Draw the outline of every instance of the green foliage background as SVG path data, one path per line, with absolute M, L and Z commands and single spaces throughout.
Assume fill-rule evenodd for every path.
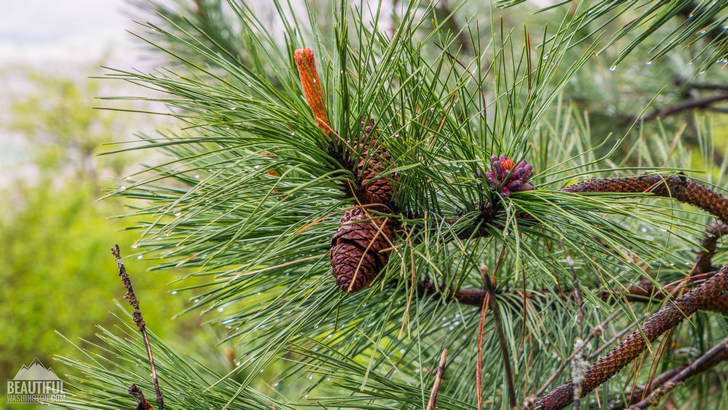
M 99 92 L 99 81 L 48 76 L 32 71 L 27 78 L 31 86 L 15 98 L 11 110 L 12 116 L 0 132 L 21 132 L 30 146 L 17 160 L 29 160 L 37 174 L 14 176 L 13 183 L 0 190 L 0 286 L 0 380 L 11 380 L 21 365 L 31 362 L 36 355 L 46 366 L 52 366 L 62 379 L 66 373 L 78 373 L 51 358 L 55 355 L 65 355 L 77 350 L 59 334 L 84 347 L 96 339 L 96 325 L 112 326 L 119 322 L 111 313 L 120 313 L 113 300 L 123 301 L 124 293 L 110 249 L 117 242 L 126 258 L 148 325 L 159 334 L 177 340 L 173 344 L 187 348 L 203 340 L 208 341 L 210 335 L 200 331 L 201 318 L 195 314 L 172 320 L 188 303 L 183 297 L 171 294 L 167 284 L 182 274 L 182 270 L 150 273 L 146 271 L 154 262 L 132 256 L 137 233 L 125 230 L 125 223 L 111 217 L 128 212 L 118 198 L 100 199 L 108 185 L 119 183 L 121 176 L 138 167 L 143 155 L 125 155 L 110 157 L 97 157 L 102 145 L 129 138 L 131 127 L 140 127 L 123 114 L 92 109 L 98 102 L 93 99 Z M 220 364 L 225 362 L 222 350 Z M 5 399 L 4 393 L 0 398 L 0 405 Z M 7 71 L 4 75 L 19 75 Z

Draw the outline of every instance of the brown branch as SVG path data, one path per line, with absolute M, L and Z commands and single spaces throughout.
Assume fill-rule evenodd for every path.
M 146 330 L 146 324 L 139 308 L 139 302 L 133 290 L 132 284 L 121 257 L 118 244 L 110 250 L 116 261 L 119 272 L 119 276 L 122 278 L 123 286 L 128 290 L 124 296 L 128 301 L 130 305 L 134 308 L 133 315 L 133 320 L 142 335 L 146 349 L 152 374 L 152 378 L 154 383 L 157 401 L 159 410 L 163 410 L 163 400 L 161 391 L 159 387 L 157 374 L 149 341 Z
M 635 177 L 604 179 L 596 179 L 582 182 L 562 188 L 561 192 L 578 193 L 589 193 L 593 192 L 634 194 L 651 193 L 656 196 L 672 198 L 684 203 L 691 204 L 712 214 L 728 224 L 728 198 L 695 181 L 690 180 L 684 175 L 670 177 L 659 175 L 645 175 Z
M 642 121 L 651 121 L 660 118 L 664 118 L 668 116 L 688 110 L 699 108 L 708 108 L 713 104 L 721 101 L 728 100 L 728 93 L 721 94 L 705 97 L 690 99 L 681 102 L 672 106 L 655 111 L 647 115 L 637 116 L 630 119 L 629 122 Z
M 133 383 L 128 390 L 129 394 L 133 396 L 136 400 L 138 404 L 135 410 L 153 410 L 153 408 L 146 399 L 143 394 L 140 388 Z
M 487 292 L 483 289 L 472 289 L 451 287 L 446 290 L 444 285 L 439 286 L 428 279 L 418 280 L 418 293 L 422 296 L 427 296 L 436 300 L 443 299 L 448 302 L 455 301 L 462 304 L 481 308 Z M 677 288 L 670 285 L 665 286 L 660 289 L 649 283 L 631 286 L 626 292 L 620 290 L 595 292 L 598 297 L 607 302 L 614 303 L 617 299 L 629 302 L 636 302 L 643 303 L 664 299 L 665 297 L 672 298 Z M 701 310 L 711 311 L 719 313 L 728 313 L 728 293 L 722 295 L 706 304 Z M 525 296 L 528 300 L 543 301 L 547 300 L 544 294 L 552 291 L 541 289 L 526 291 Z M 524 294 L 510 290 L 504 289 L 495 291 L 495 295 L 503 295 L 523 298 Z M 554 289 L 554 293 L 564 299 L 573 297 L 573 289 L 566 288 L 559 291 Z M 691 282 L 697 281 L 697 278 L 690 278 Z M 699 277 L 702 279 L 708 275 Z
M 706 234 L 700 243 L 701 249 L 698 253 L 695 265 L 695 269 L 696 273 L 700 274 L 712 271 L 712 258 L 714 255 L 717 248 L 717 243 L 721 236 L 728 234 L 728 226 L 719 220 L 709 225 L 706 229 Z
M 661 398 L 670 392 L 675 387 L 681 384 L 690 377 L 706 370 L 727 359 L 728 359 L 728 337 L 720 343 L 712 348 L 702 356 L 685 366 L 675 375 L 667 380 L 662 382 L 659 386 L 653 383 L 651 387 L 653 390 L 646 398 L 631 406 L 630 409 L 644 409 L 651 406 L 657 406 Z
M 440 383 L 444 374 L 445 369 L 446 365 L 446 360 L 448 352 L 448 348 L 444 348 L 442 353 L 433 385 L 429 399 L 428 403 L 427 410 L 431 410 L 435 409 L 436 405 L 437 396 L 439 388 Z
M 590 360 L 597 358 L 599 354 L 629 331 L 641 321 L 649 315 L 645 314 L 623 329 L 606 342 L 600 347 L 591 354 L 588 358 Z
M 682 172 L 679 176 L 649 175 L 621 178 L 593 179 L 564 187 L 559 191 L 571 193 L 597 193 L 652 194 L 656 196 L 670 198 L 698 207 L 710 213 L 728 224 L 728 198 L 718 193 L 698 182 L 688 179 Z M 464 218 L 472 218 L 472 214 L 458 216 L 444 221 L 448 226 L 453 227 L 462 224 L 453 235 L 465 240 L 474 237 L 485 237 L 490 235 L 488 225 L 499 218 L 502 207 L 500 203 L 492 204 L 486 202 L 478 206 L 479 215 L 467 224 L 463 223 Z M 418 219 L 421 215 L 410 213 L 405 216 L 409 219 Z M 529 218 L 527 214 L 521 214 L 517 217 L 524 220 Z
M 488 303 L 490 295 L 486 293 L 481 308 L 477 341 L 477 356 L 476 379 L 477 410 L 482 410 L 482 351 L 484 324 L 489 304 Z M 504 246 L 503 250 L 505 250 Z
M 704 306 L 712 299 L 716 298 L 728 289 L 728 265 L 724 265 L 717 274 L 703 282 L 697 287 L 688 291 L 672 303 L 668 304 L 646 321 L 638 331 L 634 331 L 617 346 L 591 366 L 587 370 L 582 387 L 583 391 L 582 397 L 590 392 L 613 376 L 642 353 L 647 347 L 647 343 L 652 342 L 663 333 L 679 324 L 684 318 L 691 315 Z M 543 409 L 560 409 L 569 405 L 573 400 L 573 385 L 571 381 L 553 390 L 536 404 Z

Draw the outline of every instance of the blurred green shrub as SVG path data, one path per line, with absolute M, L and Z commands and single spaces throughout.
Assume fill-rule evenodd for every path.
M 8 107 L 13 119 L 3 128 L 22 133 L 28 147 L 27 157 L 37 172 L 14 181 L 0 191 L 0 350 L 0 380 L 12 379 L 21 365 L 31 362 L 36 355 L 45 365 L 51 365 L 59 376 L 69 371 L 51 357 L 71 353 L 77 350 L 55 332 L 60 333 L 81 346 L 89 345 L 80 339 L 94 341 L 95 324 L 111 326 L 117 320 L 111 313 L 119 314 L 113 299 L 126 303 L 122 298 L 124 293 L 110 249 L 116 242 L 120 245 L 148 326 L 160 336 L 182 346 L 200 343 L 189 335 L 199 335 L 200 318 L 195 313 L 172 321 L 174 315 L 185 309 L 187 302 L 183 296 L 171 294 L 167 286 L 180 272 L 145 272 L 152 262 L 133 258 L 131 245 L 138 234 L 124 230 L 123 221 L 109 218 L 126 211 L 118 197 L 98 201 L 103 190 L 135 167 L 138 157 L 120 155 L 97 157 L 101 144 L 130 139 L 130 128 L 139 128 L 140 124 L 130 124 L 123 113 L 93 109 L 93 97 L 100 91 L 97 80 L 52 78 L 37 73 L 29 73 L 27 90 Z

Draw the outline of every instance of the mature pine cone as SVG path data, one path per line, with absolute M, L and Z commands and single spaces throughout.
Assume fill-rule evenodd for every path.
M 330 258 L 333 275 L 336 279 L 337 284 L 345 293 L 352 293 L 367 287 L 375 281 L 378 275 L 388 260 L 388 253 L 381 250 L 389 247 L 392 239 L 392 231 L 384 219 L 369 219 L 373 217 L 361 209 L 355 209 L 346 212 L 340 220 L 341 225 L 331 239 L 331 247 Z
M 374 133 L 374 119 L 363 120 L 361 124 L 363 135 L 359 148 L 360 148 L 361 156 L 357 166 L 357 174 L 358 184 L 362 191 L 360 202 L 367 204 L 386 204 L 391 201 L 393 194 L 392 180 L 396 181 L 396 177 L 392 178 L 378 176 L 385 170 L 387 163 L 391 162 L 391 155 L 383 148 L 377 148 L 377 141 Z M 370 149 L 375 149 L 374 153 Z

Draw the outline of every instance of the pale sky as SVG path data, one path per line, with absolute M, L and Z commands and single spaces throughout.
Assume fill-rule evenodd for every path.
M 131 37 L 125 30 L 135 28 L 130 18 L 133 8 L 124 0 L 3 0 L 0 16 L 0 65 L 19 63 L 27 63 L 34 65 L 52 62 L 60 63 L 73 62 L 89 62 L 97 60 L 110 50 L 129 50 L 133 48 Z

